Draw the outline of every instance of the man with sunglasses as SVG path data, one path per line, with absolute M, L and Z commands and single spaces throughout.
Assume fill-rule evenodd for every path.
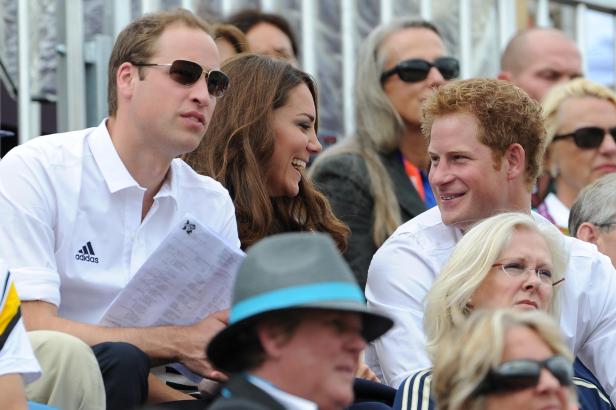
M 98 326 L 102 314 L 138 269 L 163 240 L 172 227 L 189 212 L 231 244 L 239 247 L 233 204 L 226 190 L 214 180 L 197 174 L 177 157 L 197 147 L 208 125 L 218 98 L 225 92 L 229 79 L 219 70 L 220 58 L 208 24 L 184 9 L 144 15 L 127 26 L 119 35 L 110 58 L 108 95 L 109 115 L 98 127 L 38 138 L 14 149 L 0 163 L 0 252 L 10 266 L 23 302 L 23 315 L 28 330 L 47 329 L 63 331 L 77 336 L 93 347 L 99 361 L 107 392 L 107 407 L 115 409 L 135 408 L 148 398 L 159 401 L 189 397 L 167 387 L 148 375 L 150 365 L 179 361 L 196 373 L 211 379 L 225 379 L 221 373 L 213 370 L 203 352 L 211 337 L 226 325 L 227 312 L 217 312 L 190 326 L 143 328 L 110 328 Z
M 410 373 L 431 366 L 426 353 L 423 326 L 423 301 L 434 280 L 458 241 L 469 227 L 482 219 L 503 211 L 517 211 L 531 213 L 530 203 L 532 185 L 540 170 L 545 139 L 541 107 L 520 89 L 505 81 L 486 79 L 472 79 L 446 84 L 425 102 L 422 128 L 429 142 L 428 152 L 431 158 L 430 182 L 437 198 L 438 205 L 399 227 L 375 254 L 370 267 L 366 292 L 369 308 L 393 316 L 396 324 L 391 332 L 370 346 L 366 359 L 389 385 L 396 386 Z M 561 302 L 561 326 L 568 344 L 577 357 L 595 374 L 612 399 L 616 399 L 616 367 L 612 361 L 616 354 L 616 272 L 608 259 L 586 243 L 573 238 L 563 237 L 569 257 Z M 538 214 L 531 214 L 539 223 L 550 223 Z

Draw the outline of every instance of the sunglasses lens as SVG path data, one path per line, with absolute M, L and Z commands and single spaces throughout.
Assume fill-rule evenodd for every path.
M 440 72 L 445 80 L 450 80 L 459 77 L 459 63 L 457 59 L 450 57 L 444 57 L 436 60 L 434 64 Z
M 431 65 L 427 61 L 418 59 L 416 60 L 411 60 L 405 61 L 399 64 L 398 69 L 399 78 L 406 82 L 416 82 L 425 80 L 427 78 Z
M 499 380 L 500 384 L 500 388 L 505 391 L 508 390 L 519 390 L 528 388 L 533 387 L 537 385 L 537 378 L 532 375 L 523 375 L 510 375 Z
M 573 137 L 575 144 L 580 148 L 585 149 L 598 148 L 601 144 L 603 140 L 604 136 L 604 130 L 600 128 L 596 127 L 588 127 L 584 128 L 580 128 L 574 132 Z
M 528 361 L 511 361 L 501 365 L 495 373 L 496 378 L 498 381 L 497 385 L 498 385 L 504 390 L 513 390 L 522 389 L 535 386 L 539 379 L 540 371 L 540 367 L 537 363 Z
M 172 79 L 177 82 L 183 85 L 191 85 L 195 83 L 200 77 L 203 71 L 201 66 L 193 62 L 182 60 L 177 60 L 172 63 L 169 73 Z
M 227 75 L 220 71 L 214 70 L 209 72 L 207 79 L 208 91 L 211 95 L 217 97 L 221 97 L 224 93 L 228 87 L 229 83 L 229 79 Z
M 573 371 L 571 364 L 562 356 L 556 356 L 549 359 L 546 363 L 546 367 L 559 382 L 561 385 L 566 386 L 570 385 L 572 383 Z

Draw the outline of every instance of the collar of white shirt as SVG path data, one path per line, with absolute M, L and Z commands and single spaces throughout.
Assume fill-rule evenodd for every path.
M 552 217 L 556 225 L 563 228 L 567 228 L 570 211 L 570 209 L 566 207 L 554 193 L 549 193 L 546 197 L 544 201 L 549 213 Z
M 264 379 L 254 375 L 246 375 L 249 381 L 270 395 L 288 410 L 318 410 L 316 403 L 294 395 L 292 395 L 279 389 L 270 382 Z
M 107 118 L 93 131 L 88 140 L 89 146 L 93 157 L 111 193 L 114 193 L 123 189 L 131 187 L 138 187 L 144 190 L 132 176 L 122 161 L 114 146 L 106 124 Z M 173 177 L 173 167 L 170 165 L 168 173 L 162 186 L 155 197 L 160 197 L 169 196 L 173 198 L 177 198 L 177 184 Z

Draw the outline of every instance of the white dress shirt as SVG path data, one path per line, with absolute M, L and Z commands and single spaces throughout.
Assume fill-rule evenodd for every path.
M 395 322 L 393 329 L 369 345 L 365 361 L 385 383 L 397 388 L 404 379 L 412 373 L 432 366 L 426 352 L 423 325 L 424 299 L 434 280 L 449 257 L 462 234 L 459 230 L 443 224 L 438 207 L 434 207 L 399 227 L 376 253 L 370 266 L 366 291 L 368 306 L 371 310 L 389 315 Z M 577 239 L 563 236 L 569 257 L 569 265 L 565 274 L 566 280 L 560 293 L 561 327 L 567 343 L 574 353 L 594 373 L 611 397 L 612 401 L 616 403 L 616 272 L 609 259 L 597 251 L 595 246 Z M 533 213 L 535 221 L 552 225 L 540 215 Z
M 199 175 L 180 159 L 173 159 L 166 178 L 145 218 L 141 220 L 144 190 L 129 173 L 114 147 L 104 120 L 98 127 L 72 132 L 39 137 L 13 149 L 0 162 L 0 256 L 7 262 L 22 300 L 43 300 L 58 306 L 59 316 L 86 323 L 97 323 L 108 306 L 181 218 L 188 212 L 234 246 L 239 247 L 234 207 L 227 191 L 211 178 Z

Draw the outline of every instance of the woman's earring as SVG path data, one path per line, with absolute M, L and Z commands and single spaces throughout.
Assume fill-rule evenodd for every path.
M 464 308 L 466 314 L 470 314 L 473 311 L 474 307 L 472 303 L 472 298 L 469 298 L 465 306 L 465 310 Z

